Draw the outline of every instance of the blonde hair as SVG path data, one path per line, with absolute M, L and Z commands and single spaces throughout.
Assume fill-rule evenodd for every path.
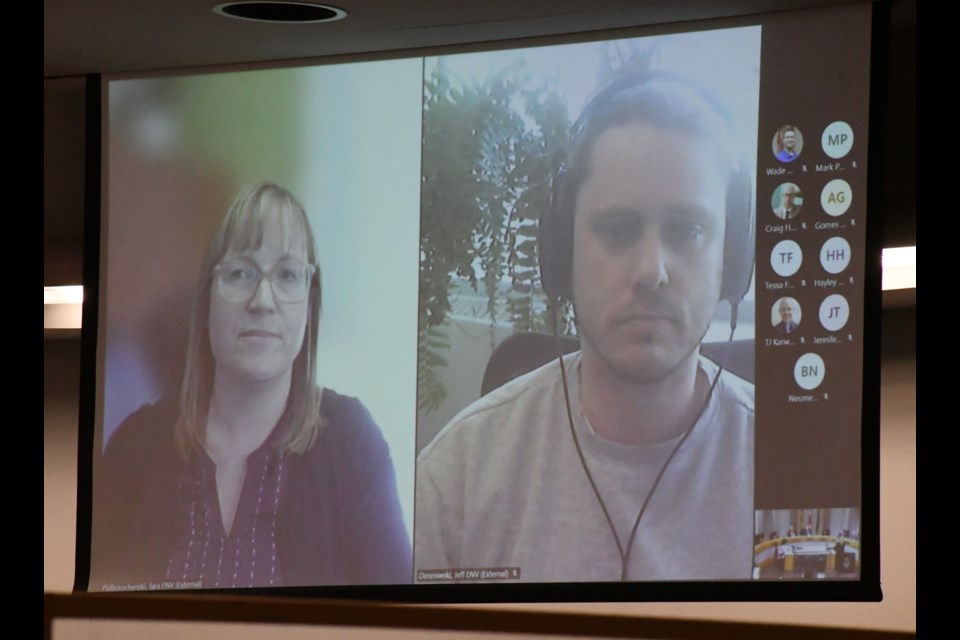
M 193 302 L 186 359 L 180 397 L 180 415 L 175 428 L 175 443 L 184 459 L 204 447 L 207 416 L 212 392 L 215 364 L 210 345 L 209 316 L 214 269 L 228 253 L 257 249 L 263 241 L 264 221 L 269 214 L 279 214 L 285 239 L 301 234 L 306 248 L 308 263 L 316 266 L 316 272 L 309 285 L 307 319 L 303 345 L 293 364 L 290 390 L 285 411 L 280 420 L 282 430 L 276 441 L 276 447 L 284 452 L 302 453 L 312 446 L 323 427 L 319 416 L 321 392 L 316 383 L 316 349 L 321 301 L 321 279 L 314 238 L 304 208 L 289 191 L 273 183 L 263 182 L 244 188 L 233 202 L 210 241 Z

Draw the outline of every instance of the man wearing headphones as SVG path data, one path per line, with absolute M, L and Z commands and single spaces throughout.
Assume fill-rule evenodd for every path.
M 750 579 L 753 559 L 753 386 L 700 355 L 700 345 L 720 300 L 730 300 L 732 319 L 753 275 L 753 229 L 750 178 L 738 156 L 730 122 L 722 108 L 700 88 L 674 75 L 649 73 L 615 82 L 591 101 L 575 125 L 566 164 L 556 173 L 550 210 L 540 217 L 540 260 L 542 283 L 550 296 L 573 301 L 582 349 L 518 378 L 467 407 L 444 428 L 418 458 L 415 533 L 416 580 L 498 579 L 532 581 Z

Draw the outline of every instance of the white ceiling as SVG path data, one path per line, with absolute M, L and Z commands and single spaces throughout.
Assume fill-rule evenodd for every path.
M 348 11 L 347 19 L 327 24 L 277 25 L 226 19 L 211 12 L 218 0 L 44 0 L 44 78 L 100 73 L 155 70 L 234 63 L 275 61 L 366 52 L 379 52 L 590 31 L 819 6 L 849 4 L 852 0 L 478 0 L 440 2 L 436 0 L 333 0 L 329 3 Z

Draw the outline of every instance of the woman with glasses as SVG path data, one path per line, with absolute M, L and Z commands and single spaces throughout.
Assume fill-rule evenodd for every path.
M 106 569 L 103 589 L 139 587 L 157 589 L 406 583 L 412 579 L 411 545 L 403 521 L 390 454 L 378 427 L 360 401 L 317 387 L 315 357 L 321 306 L 321 281 L 313 234 L 303 208 L 287 190 L 266 182 L 244 190 L 233 203 L 211 240 L 196 293 L 180 400 L 143 407 L 124 422 L 109 441 L 94 518 L 103 525 L 94 542 L 95 561 Z

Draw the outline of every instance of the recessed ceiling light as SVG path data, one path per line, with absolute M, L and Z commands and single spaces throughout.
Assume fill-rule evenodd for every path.
M 240 1 L 219 4 L 212 8 L 215 13 L 227 17 L 250 21 L 277 23 L 315 23 L 336 21 L 346 17 L 347 13 L 341 9 L 327 5 L 303 2 L 277 1 Z

